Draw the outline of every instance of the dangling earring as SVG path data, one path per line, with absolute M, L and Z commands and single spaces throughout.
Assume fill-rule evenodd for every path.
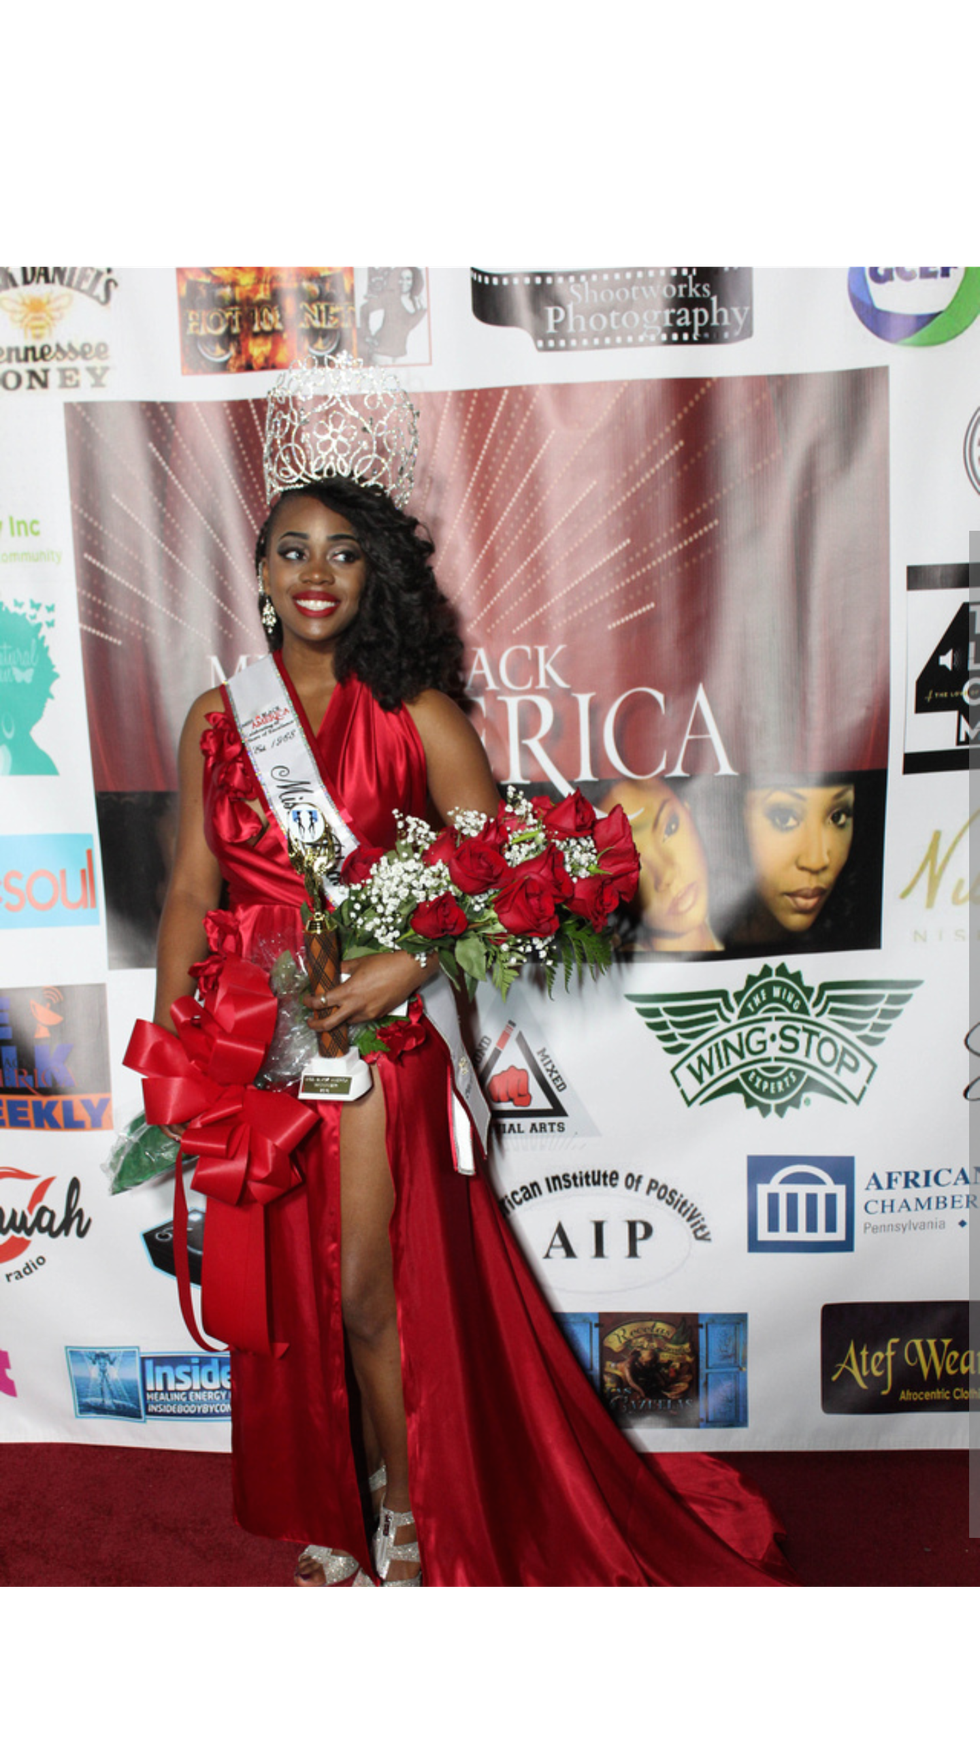
M 270 596 L 265 590 L 260 570 L 258 578 L 259 597 L 261 602 L 260 611 L 260 617 L 264 628 L 270 632 L 275 628 L 278 621 L 278 615 Z

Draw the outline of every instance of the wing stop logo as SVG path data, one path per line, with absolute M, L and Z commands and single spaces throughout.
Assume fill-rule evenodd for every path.
M 741 992 L 631 994 L 626 996 L 669 1054 L 677 1058 L 671 1073 L 688 1107 L 708 1102 L 730 1094 L 740 1094 L 746 1106 L 782 1116 L 814 1092 L 844 1103 L 860 1103 L 878 1066 L 868 1049 L 880 1047 L 920 981 L 841 981 L 806 987 L 801 973 L 766 964 L 758 974 L 749 976 Z

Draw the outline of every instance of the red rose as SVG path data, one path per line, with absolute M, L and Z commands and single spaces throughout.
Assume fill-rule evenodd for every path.
M 384 850 L 360 845 L 344 860 L 340 875 L 348 884 L 355 885 L 366 881 L 374 868 L 384 857 Z
M 495 847 L 482 843 L 478 837 L 470 837 L 463 840 L 446 862 L 450 876 L 455 885 L 465 893 L 476 894 L 485 892 L 495 887 L 506 873 L 507 865 L 502 853 Z
M 377 1039 L 385 1047 L 385 1052 L 369 1055 L 369 1062 L 373 1062 L 379 1057 L 386 1056 L 396 1061 L 405 1053 L 414 1050 L 425 1042 L 428 1034 L 423 1024 L 424 1007 L 421 998 L 416 995 L 410 1000 L 408 1014 L 405 1018 L 397 1018 L 376 1028 Z
M 418 935 L 432 940 L 460 936 L 468 927 L 467 916 L 451 894 L 446 893 L 438 897 L 418 903 L 411 920 L 412 928 Z
M 602 930 L 608 917 L 618 907 L 620 898 L 612 880 L 599 875 L 592 875 L 575 881 L 573 896 L 566 903 L 569 910 L 586 918 L 597 932 Z
M 555 847 L 549 847 L 542 853 L 511 870 L 494 902 L 497 918 L 509 933 L 541 936 L 551 935 L 558 929 L 557 904 L 572 895 L 573 887 L 560 854 Z
M 635 846 L 629 821 L 621 805 L 616 805 L 608 816 L 598 818 L 592 831 L 602 875 L 611 879 L 618 893 L 625 899 L 629 899 L 635 892 L 639 874 L 639 857 Z
M 551 808 L 544 820 L 548 835 L 581 836 L 590 834 L 596 819 L 596 811 L 578 790 L 573 790 L 566 798 Z
M 431 866 L 440 863 L 447 862 L 455 850 L 455 839 L 453 831 L 448 828 L 443 828 L 422 855 L 424 863 Z

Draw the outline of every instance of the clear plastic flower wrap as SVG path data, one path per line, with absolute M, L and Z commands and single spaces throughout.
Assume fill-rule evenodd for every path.
M 317 1035 L 307 1026 L 308 1009 L 301 999 L 310 984 L 301 951 L 280 948 L 270 939 L 255 939 L 249 957 L 266 971 L 278 1001 L 278 1010 L 275 1030 L 256 1080 L 256 1086 L 262 1088 L 282 1088 L 299 1082 L 304 1066 L 318 1056 Z
M 101 1169 L 108 1177 L 110 1194 L 117 1195 L 166 1172 L 176 1164 L 178 1144 L 162 1127 L 148 1125 L 143 1114 L 139 1113 L 131 1119 L 125 1130 L 117 1138 Z

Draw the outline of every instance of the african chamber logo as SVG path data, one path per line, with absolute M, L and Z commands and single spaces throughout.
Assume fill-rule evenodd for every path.
M 752 1253 L 820 1253 L 854 1251 L 854 1157 L 784 1156 L 748 1156 L 747 1161 L 748 1220 L 748 1251 Z
M 980 311 L 980 268 L 946 267 L 872 267 L 848 269 L 848 291 L 853 309 L 868 330 L 887 342 L 908 347 L 939 345 L 957 337 L 971 325 Z
M 750 975 L 739 993 L 722 989 L 704 992 L 626 994 L 628 1000 L 676 1062 L 670 1073 L 689 1108 L 735 1093 L 765 1117 L 801 1107 L 810 1094 L 820 1094 L 847 1105 L 860 1103 L 878 1067 L 867 1048 L 879 1048 L 921 981 L 828 981 L 814 988 L 806 985 L 800 972 L 766 964 L 757 975 Z

